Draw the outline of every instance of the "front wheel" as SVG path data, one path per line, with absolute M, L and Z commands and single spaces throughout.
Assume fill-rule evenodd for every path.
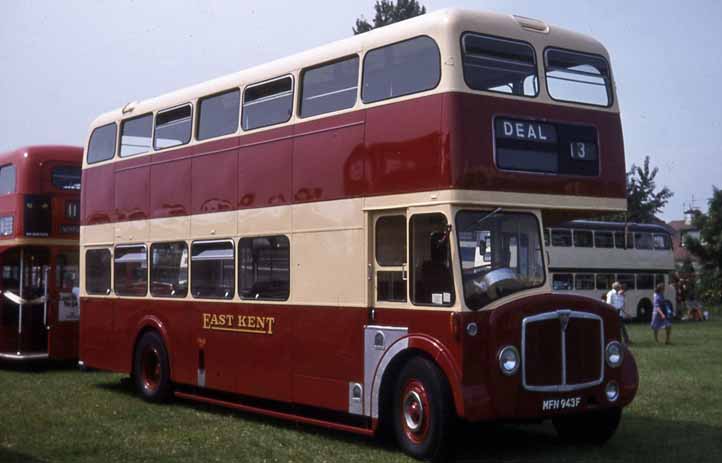
M 552 421 L 557 433 L 562 440 L 574 444 L 585 443 L 601 445 L 608 441 L 615 433 L 621 419 L 622 409 L 618 407 L 590 412 L 577 415 L 562 416 L 553 419 Z
M 394 431 L 398 444 L 404 452 L 416 458 L 442 462 L 446 454 L 448 440 L 452 433 L 450 428 L 453 424 L 453 413 L 449 387 L 443 374 L 435 364 L 422 357 L 415 357 L 405 364 L 396 381 L 393 405 L 393 421 Z
M 154 331 L 143 333 L 135 348 L 133 376 L 138 393 L 146 400 L 152 402 L 161 402 L 167 400 L 171 391 L 170 372 L 167 352 L 162 338 Z

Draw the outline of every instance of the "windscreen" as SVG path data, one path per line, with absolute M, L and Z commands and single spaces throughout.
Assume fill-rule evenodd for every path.
M 493 301 L 516 292 L 543 285 L 545 276 L 540 231 L 537 219 L 532 214 L 497 211 L 480 211 L 466 210 L 458 213 L 456 221 L 464 296 L 467 306 L 473 310 L 480 309 Z

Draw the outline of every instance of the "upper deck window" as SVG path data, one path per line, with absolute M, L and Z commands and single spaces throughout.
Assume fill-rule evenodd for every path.
M 358 55 L 347 59 L 305 70 L 302 75 L 301 106 L 300 113 L 301 117 L 308 117 L 353 107 L 356 101 L 358 85 L 359 61 Z
M 432 38 L 422 36 L 369 51 L 365 56 L 364 60 L 362 98 L 365 103 L 369 103 L 419 92 L 435 88 L 439 83 L 441 74 L 439 49 Z
M 190 141 L 192 124 L 191 113 L 192 112 L 190 104 L 164 111 L 158 112 L 156 116 L 154 140 L 154 146 L 157 150 L 186 144 Z
M 659 234 L 655 233 L 653 236 L 654 245 L 654 249 L 662 250 L 666 250 L 671 249 L 671 239 L 669 235 L 665 234 Z
M 231 134 L 237 131 L 239 122 L 240 100 L 240 89 L 234 89 L 234 90 L 200 99 L 198 109 L 199 114 L 198 119 L 197 140 L 203 140 L 221 136 Z
M 536 62 L 534 49 L 526 43 L 469 33 L 462 35 L 463 66 L 464 78 L 470 89 L 503 93 L 531 97 L 538 95 L 538 82 Z
M 4 166 L 0 167 L 0 195 L 6 195 L 4 194 L 14 193 L 16 188 L 16 170 L 14 164 L 9 164 Z
M 57 188 L 63 190 L 68 190 L 79 191 L 81 187 L 81 168 L 76 166 L 57 166 L 52 170 L 51 177 L 53 185 Z
M 550 96 L 556 100 L 602 106 L 609 106 L 612 101 L 609 67 L 605 59 L 600 56 L 572 52 L 556 49 L 547 49 L 545 56 L 547 85 Z
M 131 156 L 147 152 L 151 150 L 153 118 L 153 114 L 148 114 L 127 120 L 122 123 L 121 134 L 121 143 L 120 156 L 123 157 Z
M 97 128 L 92 132 L 88 146 L 87 159 L 88 164 L 96 163 L 110 159 L 114 157 L 116 146 L 116 136 L 117 128 L 116 123 L 111 123 Z
M 286 122 L 291 118 L 293 102 L 293 82 L 290 76 L 264 83 L 247 87 L 244 92 L 242 124 L 244 131 Z

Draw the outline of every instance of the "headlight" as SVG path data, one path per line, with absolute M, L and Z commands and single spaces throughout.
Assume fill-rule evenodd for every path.
M 608 366 L 614 368 L 618 367 L 622 364 L 623 358 L 623 349 L 621 344 L 617 341 L 611 341 L 606 348 L 606 354 L 605 356 Z
M 613 402 L 617 400 L 619 396 L 619 388 L 618 384 L 614 381 L 610 381 L 607 385 L 605 389 L 606 396 L 609 402 Z
M 501 370 L 503 374 L 510 376 L 516 373 L 519 369 L 520 361 L 519 354 L 517 350 L 514 346 L 506 346 L 500 350 L 498 355 L 499 365 Z

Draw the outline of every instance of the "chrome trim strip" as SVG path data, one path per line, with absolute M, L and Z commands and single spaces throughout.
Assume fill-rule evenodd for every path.
M 602 318 L 598 315 L 585 312 L 581 312 L 565 309 L 561 309 L 552 312 L 548 312 L 532 316 L 526 317 L 522 320 L 521 347 L 522 377 L 522 384 L 525 389 L 530 391 L 545 392 L 567 392 L 587 388 L 601 384 L 604 380 L 605 352 L 604 325 Z M 563 317 L 587 319 L 599 321 L 600 331 L 600 365 L 601 365 L 599 378 L 593 381 L 575 384 L 567 384 L 566 359 L 566 339 L 565 330 L 560 327 L 562 347 L 562 384 L 556 385 L 536 386 L 527 384 L 526 367 L 526 329 L 529 324 L 536 322 L 553 319 L 559 319 Z
M 46 353 L 33 353 L 23 354 L 19 352 L 15 354 L 7 353 L 0 353 L 0 358 L 10 360 L 35 360 L 48 359 L 49 355 Z

